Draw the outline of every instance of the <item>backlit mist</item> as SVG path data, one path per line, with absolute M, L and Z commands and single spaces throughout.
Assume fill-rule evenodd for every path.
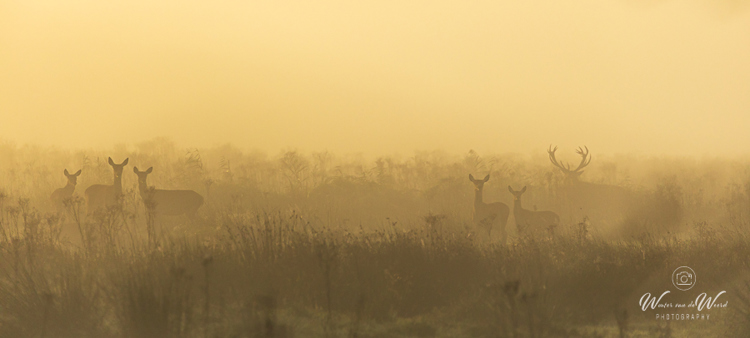
M 599 153 L 702 154 L 737 155 L 750 153 L 750 12 L 742 2 L 676 1 L 515 1 L 466 3 L 454 1 L 373 2 L 318 1 L 314 2 L 84 1 L 0 1 L 0 141 L 69 147 L 108 147 L 114 144 L 131 144 L 162 136 L 193 147 L 230 143 L 239 147 L 274 152 L 289 148 L 378 154 L 418 150 L 540 152 L 552 142 L 567 150 L 584 143 Z

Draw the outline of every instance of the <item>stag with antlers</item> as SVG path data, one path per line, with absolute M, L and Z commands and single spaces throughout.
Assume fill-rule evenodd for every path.
M 580 147 L 575 151 L 581 158 L 580 162 L 573 170 L 569 164 L 558 161 L 555 155 L 557 148 L 550 146 L 547 150 L 550 162 L 565 175 L 562 186 L 557 189 L 561 202 L 569 208 L 571 216 L 578 220 L 583 217 L 593 218 L 600 222 L 618 222 L 623 219 L 637 202 L 638 198 L 632 191 L 619 186 L 586 182 L 580 180 L 581 175 L 591 162 L 592 158 L 586 146 Z
M 584 172 L 583 169 L 590 164 L 592 158 L 589 154 L 589 149 L 585 146 L 583 148 L 579 147 L 576 151 L 582 158 L 576 169 L 570 170 L 570 165 L 561 163 L 556 159 L 555 154 L 557 148 L 556 146 L 553 150 L 551 144 L 548 152 L 549 158 L 553 165 L 560 169 L 565 175 L 565 179 L 566 183 L 571 184 L 579 181 L 580 175 Z

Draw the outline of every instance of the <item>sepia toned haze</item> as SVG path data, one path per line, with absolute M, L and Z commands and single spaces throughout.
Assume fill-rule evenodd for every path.
M 750 0 L 412 1 L 292 1 L 0 0 L 0 337 L 750 337 Z M 673 276 L 689 267 L 693 289 L 685 290 Z
M 649 154 L 738 155 L 750 153 L 750 12 L 744 2 L 674 1 L 486 1 L 469 4 L 457 1 L 367 2 L 326 1 L 304 2 L 250 1 L 201 2 L 197 1 L 0 1 L 0 140 L 67 147 L 101 147 L 121 143 L 129 144 L 163 136 L 191 146 L 209 146 L 223 143 L 274 152 L 287 148 L 378 154 L 424 149 L 541 152 L 552 142 L 569 151 L 584 143 L 599 153 L 632 152 Z

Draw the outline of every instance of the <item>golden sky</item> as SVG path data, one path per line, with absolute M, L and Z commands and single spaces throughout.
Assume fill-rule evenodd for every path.
M 415 150 L 542 152 L 551 142 L 569 150 L 584 143 L 597 152 L 620 152 L 733 155 L 750 153 L 750 11 L 744 0 L 632 1 L 583 0 L 571 1 L 202 1 L 0 0 L 0 139 L 23 144 L 28 142 L 66 147 L 102 147 L 119 143 L 132 144 L 163 135 L 187 146 L 210 146 L 229 142 L 241 147 L 275 152 L 290 148 L 338 152 L 409 153 Z

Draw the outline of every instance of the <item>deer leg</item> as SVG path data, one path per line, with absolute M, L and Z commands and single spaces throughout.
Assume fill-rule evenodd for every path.
M 501 224 L 500 227 L 501 240 L 501 244 L 505 245 L 507 240 L 507 232 L 504 225 Z
M 519 235 L 524 235 L 525 233 L 525 229 L 522 223 L 520 223 L 517 221 L 516 223 L 517 231 Z

